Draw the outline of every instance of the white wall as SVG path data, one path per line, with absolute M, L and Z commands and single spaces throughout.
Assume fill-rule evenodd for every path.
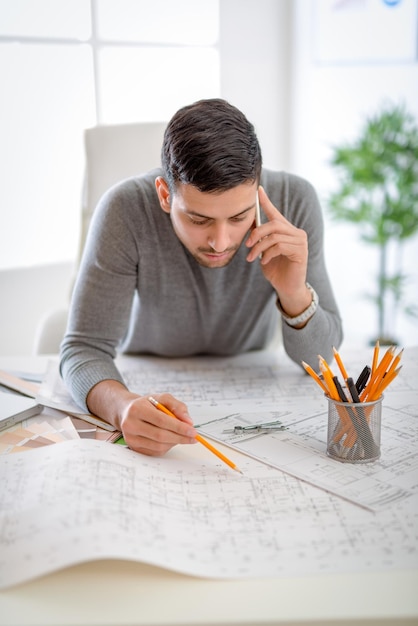
M 328 165 L 331 146 L 354 138 L 366 115 L 373 114 L 383 100 L 404 101 L 418 121 L 418 60 L 358 63 L 320 64 L 315 58 L 314 26 L 319 5 L 324 0 L 221 0 L 221 86 L 222 96 L 239 106 L 254 124 L 258 133 L 266 166 L 289 170 L 310 180 L 317 190 L 323 207 L 325 220 L 325 243 L 328 268 L 344 321 L 345 346 L 366 345 L 376 333 L 377 319 L 374 305 L 364 296 L 373 292 L 378 260 L 376 250 L 360 242 L 358 230 L 350 226 L 331 222 L 327 214 L 326 199 L 335 181 L 335 175 Z M 403 249 L 403 270 L 409 277 L 405 295 L 408 302 L 418 304 L 418 237 L 414 237 Z M 403 346 L 418 345 L 418 320 L 398 313 L 395 328 L 396 336 Z M 353 39 L 354 52 L 359 42 Z M 392 50 L 400 47 L 393 43 Z
M 338 64 L 320 63 L 315 60 L 314 24 L 320 0 L 294 0 L 292 89 L 291 144 L 292 149 L 290 166 L 293 171 L 309 179 L 316 187 L 326 214 L 325 198 L 335 183 L 335 175 L 328 165 L 332 146 L 355 139 L 366 115 L 374 114 L 385 99 L 395 102 L 403 101 L 418 122 L 418 59 L 415 53 L 415 60 L 395 61 L 389 58 L 386 62 L 371 61 L 363 63 L 346 61 Z M 326 222 L 326 248 L 328 267 L 345 323 L 345 345 L 365 345 L 375 333 L 377 322 L 374 306 L 363 295 L 375 291 L 374 282 L 377 266 L 377 251 L 359 241 L 359 231 L 351 226 Z M 403 268 L 409 279 L 406 295 L 408 301 L 418 305 L 418 237 L 414 237 L 405 247 L 403 254 Z M 395 333 L 403 346 L 418 345 L 418 320 L 397 315 Z M 416 4 L 418 0 L 407 0 L 408 4 Z M 373 42 L 374 33 L 367 33 Z M 370 3 L 357 3 L 365 7 Z
M 286 167 L 289 151 L 287 82 L 289 69 L 287 56 L 291 0 L 220 0 L 221 33 L 220 38 L 222 84 L 221 95 L 240 107 L 255 124 L 263 148 L 265 164 L 271 167 Z M 52 265 L 0 271 L 0 355 L 21 355 L 32 353 L 36 331 L 41 320 L 49 311 L 66 307 L 73 278 L 71 264 Z
M 290 150 L 290 103 L 291 65 L 290 60 L 291 40 L 292 0 L 221 0 L 220 5 L 221 30 L 220 35 L 221 79 L 221 95 L 243 111 L 256 128 L 263 153 L 264 166 L 275 169 L 288 169 Z
M 293 171 L 309 179 L 323 197 L 332 184 L 333 176 L 327 164 L 330 144 L 351 136 L 360 125 L 362 114 L 372 111 L 383 95 L 403 96 L 418 119 L 418 63 L 359 66 L 321 66 L 315 63 L 312 54 L 312 32 L 314 0 L 220 0 L 221 33 L 220 38 L 221 64 L 221 95 L 242 109 L 255 125 L 262 146 L 265 166 Z M 40 320 L 51 308 L 60 308 L 67 303 L 72 281 L 71 267 L 61 265 L 0 272 L 0 354 L 29 354 L 32 350 L 35 331 Z M 371 249 L 366 249 L 359 243 L 357 234 L 348 227 L 326 223 L 326 246 L 328 266 L 345 322 L 345 345 L 364 345 L 373 333 L 375 322 L 373 310 L 361 294 L 371 290 L 373 277 L 365 269 L 373 270 L 377 262 Z M 404 252 L 406 272 L 412 277 L 408 295 L 417 302 L 418 286 L 418 244 L 416 238 Z M 418 344 L 418 323 L 401 316 L 397 328 L 401 343 L 406 346 Z

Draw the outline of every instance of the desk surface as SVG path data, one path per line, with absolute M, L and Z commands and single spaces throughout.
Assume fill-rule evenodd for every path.
M 8 626 L 91 625 L 156 625 L 206 626 L 241 625 L 256 626 L 276 624 L 298 626 L 313 624 L 324 626 L 371 625 L 399 626 L 403 624 L 418 624 L 418 556 L 416 570 L 307 576 L 286 578 L 231 581 L 205 580 L 182 575 L 144 564 L 121 561 L 100 561 L 81 564 L 0 592 L 0 625 Z M 0 369 L 41 371 L 46 359 L 0 359 Z M 201 446 L 193 446 L 193 455 L 199 455 L 202 451 Z
M 102 561 L 77 566 L 0 593 L 0 624 L 11 626 L 106 625 L 149 625 L 210 626 L 242 625 L 260 626 L 276 624 L 298 626 L 310 624 L 333 626 L 340 624 L 399 626 L 403 624 L 418 624 L 418 572 L 405 572 L 297 578 L 276 580 L 272 579 L 249 581 L 207 581 L 183 576 L 141 564 L 116 561 Z

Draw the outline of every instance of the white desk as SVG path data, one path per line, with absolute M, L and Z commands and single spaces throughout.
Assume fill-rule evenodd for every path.
M 418 624 L 418 555 L 417 569 L 412 571 L 397 571 L 254 580 L 232 581 L 217 581 L 192 578 L 147 565 L 118 561 L 104 561 L 82 564 L 4 591 L 0 593 L 0 626 L 14 626 L 149 625 L 210 626 L 236 625 L 258 626 L 265 625 L 300 626 L 310 624 L 329 626 L 354 624 L 358 626 Z M 0 369 L 42 371 L 45 360 L 0 358 Z M 188 452 L 197 455 L 204 453 L 202 446 L 188 447 Z
M 310 624 L 329 626 L 354 624 L 358 626 L 418 624 L 418 573 L 402 572 L 387 574 L 359 575 L 231 582 L 204 581 L 185 577 L 154 568 L 132 563 L 104 561 L 77 566 L 0 594 L 0 623 L 7 626 L 110 625 L 120 626 L 131 625 L 225 626 L 238 625 L 264 626 L 276 624 L 283 626 L 300 626 Z

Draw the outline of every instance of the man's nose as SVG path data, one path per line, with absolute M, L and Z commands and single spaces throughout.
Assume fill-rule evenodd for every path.
M 208 241 L 209 246 L 216 252 L 222 252 L 229 248 L 230 243 L 230 239 L 228 225 L 227 223 L 218 223 L 213 226 L 209 234 Z

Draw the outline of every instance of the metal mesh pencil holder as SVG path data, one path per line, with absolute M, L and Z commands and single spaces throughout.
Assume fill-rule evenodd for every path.
M 354 463 L 365 463 L 375 461 L 380 457 L 381 449 L 381 417 L 383 396 L 373 402 L 367 402 L 353 403 L 337 401 L 326 396 L 328 403 L 328 420 L 327 455 L 341 462 Z

